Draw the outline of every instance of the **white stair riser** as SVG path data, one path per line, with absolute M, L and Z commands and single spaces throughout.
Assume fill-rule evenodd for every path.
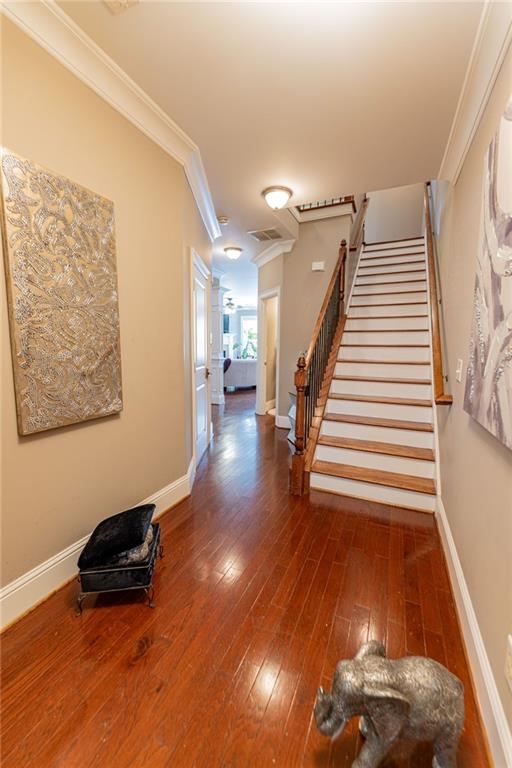
M 422 280 L 419 282 L 394 282 L 384 285 L 372 283 L 360 285 L 356 283 L 354 290 L 353 296 L 368 295 L 368 294 L 379 295 L 389 293 L 400 293 L 416 291 L 426 291 L 426 280 Z
M 435 462 L 402 457 L 392 455 L 341 448 L 330 446 L 318 445 L 315 454 L 315 460 L 319 460 L 387 471 L 434 479 L 435 475 Z
M 345 358 L 352 359 L 365 359 L 365 358 L 385 361 L 396 360 L 425 361 L 426 363 L 430 362 L 430 347 L 360 347 L 342 344 L 337 357 L 341 360 Z
M 391 247 L 415 246 L 419 245 L 424 247 L 424 236 L 407 240 L 390 241 L 381 243 L 369 243 L 364 246 L 364 250 L 365 252 L 380 248 Z
M 416 447 L 433 449 L 434 445 L 434 438 L 433 433 L 384 427 L 323 420 L 320 434 L 389 443 Z
M 353 295 L 351 301 L 351 307 L 362 305 L 385 305 L 418 302 L 422 302 L 427 300 L 427 295 L 425 291 L 418 287 L 418 292 L 399 292 L 368 295 Z
M 383 265 L 378 265 L 374 266 L 370 265 L 362 264 L 357 277 L 363 277 L 374 273 L 377 275 L 388 275 L 413 272 L 418 271 L 422 271 L 426 269 L 426 264 L 424 259 L 417 263 L 418 259 L 409 263 L 395 264 L 390 259 L 390 264 L 394 264 L 393 266 Z
M 428 308 L 426 304 L 401 304 L 399 305 L 383 307 L 375 306 L 359 307 L 351 305 L 348 314 L 352 317 L 360 317 L 362 318 L 382 315 L 399 316 L 414 314 L 422 315 L 428 318 Z
M 429 344 L 429 332 L 419 330 L 410 332 L 398 331 L 384 331 L 382 332 L 369 330 L 360 332 L 350 331 L 345 331 L 343 335 L 343 344 L 366 344 L 379 346 L 380 345 L 418 345 Z
M 348 363 L 338 362 L 336 365 L 335 374 L 349 376 L 374 376 L 384 378 L 405 378 L 430 379 L 430 364 L 420 365 L 393 364 L 387 363 Z
M 386 267 L 392 264 L 396 264 L 398 263 L 404 265 L 420 260 L 420 259 L 425 260 L 425 256 L 424 253 L 413 253 L 409 254 L 398 255 L 391 257 L 387 256 L 381 257 L 374 255 L 361 258 L 360 265 L 362 267 Z
M 326 490 L 359 498 L 405 507 L 410 507 L 426 511 L 434 512 L 436 497 L 428 494 L 424 494 L 368 483 L 325 475 L 313 472 L 310 476 L 310 484 L 312 489 Z
M 329 413 L 339 413 L 388 419 L 394 419 L 419 422 L 432 424 L 432 409 L 427 407 L 419 406 L 402 405 L 351 400 L 341 400 L 328 398 L 326 411 Z M 361 394 L 358 387 L 358 395 Z
M 365 249 L 363 253 L 363 258 L 367 258 L 375 256 L 382 257 L 400 255 L 408 255 L 412 253 L 424 252 L 424 244 L 419 244 L 415 245 L 410 245 L 398 247 L 398 246 L 386 248 Z
M 401 273 L 396 273 L 384 274 L 365 276 L 364 273 L 358 274 L 356 284 L 357 286 L 387 283 L 399 283 L 418 280 L 426 280 L 426 274 L 425 270 L 417 270 L 415 271 L 409 271 L 405 274 Z
M 377 329 L 415 329 L 428 331 L 428 316 L 410 317 L 389 318 L 385 317 L 379 318 L 367 318 L 355 319 L 349 318 L 346 322 L 345 329 L 345 333 L 350 331 L 359 330 L 367 330 L 371 331 Z
M 387 382 L 358 381 L 333 379 L 331 386 L 331 392 L 342 394 L 350 394 L 393 397 L 410 398 L 427 399 L 431 399 L 431 385 L 427 384 L 399 384 Z

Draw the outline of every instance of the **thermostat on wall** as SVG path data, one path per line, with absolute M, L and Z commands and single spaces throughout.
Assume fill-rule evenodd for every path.
M 316 261 L 312 262 L 312 271 L 325 271 L 325 262 L 323 261 Z

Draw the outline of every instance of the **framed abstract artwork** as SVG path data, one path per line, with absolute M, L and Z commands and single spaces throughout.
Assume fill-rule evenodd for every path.
M 480 241 L 474 295 L 474 305 L 470 347 L 470 354 L 465 387 L 464 408 L 470 415 L 508 448 L 512 449 L 512 96 L 485 156 L 483 184 L 483 198 Z
M 26 435 L 114 414 L 122 410 L 121 363 L 114 216 L 113 202 L 77 184 L 3 148 L 1 157 L 2 231 L 18 429 L 19 434 Z

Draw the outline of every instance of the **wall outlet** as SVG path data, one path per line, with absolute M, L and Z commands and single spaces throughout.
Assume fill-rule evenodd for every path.
M 325 271 L 325 262 L 323 261 L 314 261 L 316 262 L 312 262 L 312 271 L 322 272 Z
M 457 362 L 457 366 L 455 374 L 456 381 L 460 383 L 462 380 L 463 360 L 458 358 Z
M 512 692 L 512 635 L 509 633 L 507 640 L 507 646 L 505 666 L 505 675 L 509 686 Z

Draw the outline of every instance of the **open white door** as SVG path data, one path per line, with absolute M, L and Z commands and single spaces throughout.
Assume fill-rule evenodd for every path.
M 197 464 L 200 460 L 210 440 L 211 432 L 209 385 L 209 371 L 208 367 L 209 359 L 209 343 L 208 320 L 209 292 L 210 286 L 208 269 L 194 251 L 192 251 L 192 354 L 192 377 L 193 381 L 195 458 Z

